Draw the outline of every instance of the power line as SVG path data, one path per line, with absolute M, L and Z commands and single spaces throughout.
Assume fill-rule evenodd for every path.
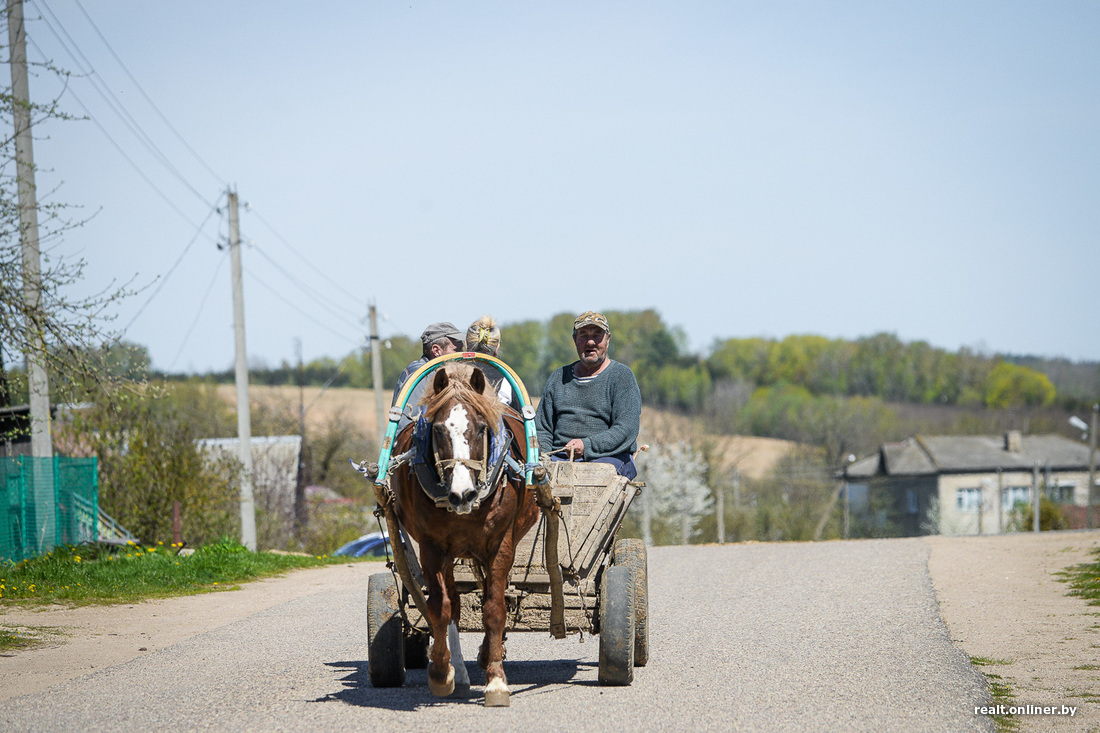
M 268 228 L 277 239 L 289 249 L 303 262 L 317 273 L 336 289 L 340 291 L 357 302 L 361 301 L 363 297 L 362 294 L 355 294 L 351 293 L 329 278 L 327 274 L 315 266 L 311 260 L 303 255 L 284 237 L 261 215 L 250 205 L 246 207 L 246 211 L 255 215 L 258 220 Z
M 188 150 L 201 165 L 220 183 L 224 182 L 223 178 L 215 171 L 206 162 L 183 137 L 160 110 L 141 86 L 92 19 L 79 0 L 74 0 L 77 6 L 112 55 L 142 96 L 174 135 Z
M 91 62 L 65 28 L 58 18 L 43 0 L 32 0 L 53 18 L 53 22 L 43 13 L 40 17 L 62 47 L 81 71 L 92 82 L 92 87 L 146 149 L 182 184 L 204 203 L 210 203 L 200 191 L 191 184 L 130 113 L 98 73 Z
M 220 198 L 211 209 L 190 240 L 184 248 L 177 260 L 163 277 L 157 287 L 126 326 L 122 330 L 120 335 L 124 335 L 152 301 L 159 293 L 169 278 L 182 261 L 184 257 L 193 245 L 201 233 L 203 228 L 217 209 L 217 203 L 220 203 Z
M 246 270 L 246 274 L 256 282 L 301 315 L 313 322 L 322 328 L 343 340 L 354 341 L 358 343 L 359 339 L 348 339 L 346 335 L 338 332 L 329 327 L 329 325 L 319 320 L 302 310 L 291 301 L 287 299 L 285 295 L 266 283 L 250 271 Z
M 360 325 L 352 321 L 347 320 L 344 314 L 340 312 L 338 306 L 334 308 L 331 302 L 327 302 L 320 296 L 312 292 L 311 289 L 282 267 L 260 248 L 257 247 L 253 249 L 266 260 L 290 281 L 299 287 L 303 294 L 309 297 L 315 302 L 352 328 L 359 329 Z
M 134 169 L 148 185 L 152 189 L 182 218 L 193 227 L 198 227 L 180 207 L 175 204 L 149 177 L 125 151 L 96 118 L 92 116 L 89 109 L 75 92 L 69 87 L 68 92 L 86 113 L 88 117 L 112 144 L 119 153 Z M 28 38 L 30 44 L 44 59 L 48 57 L 37 44 Z M 210 242 L 217 244 L 215 240 L 206 235 Z
M 228 250 L 219 260 L 213 276 L 203 297 L 198 310 L 194 319 L 184 336 L 180 347 L 168 368 L 169 373 L 174 367 L 176 362 L 179 358 L 183 351 L 191 334 L 197 325 L 214 286 L 221 268 L 228 257 Z

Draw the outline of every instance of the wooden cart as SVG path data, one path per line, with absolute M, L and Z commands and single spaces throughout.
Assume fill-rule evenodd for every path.
M 534 429 L 534 410 L 520 379 L 502 361 L 483 354 L 452 354 L 429 362 L 410 378 L 390 414 L 390 420 L 378 464 L 359 463 L 356 468 L 373 480 L 380 513 L 386 521 L 393 552 L 390 572 L 371 575 L 368 585 L 368 664 L 370 680 L 375 687 L 402 686 L 406 669 L 426 668 L 430 633 L 425 618 L 425 585 L 419 567 L 417 546 L 399 524 L 387 501 L 389 454 L 403 407 L 418 381 L 445 362 L 458 359 L 491 364 L 504 373 L 522 400 L 528 451 L 526 470 L 528 490 L 538 492 L 543 516 L 518 546 L 507 589 L 508 631 L 550 632 L 556 638 L 586 632 L 600 635 L 599 680 L 604 685 L 627 685 L 633 681 L 633 668 L 644 666 L 648 659 L 648 596 L 646 548 L 640 539 L 615 540 L 629 506 L 645 485 L 618 475 L 611 464 L 540 460 Z M 454 577 L 463 603 L 458 627 L 463 631 L 481 631 L 481 582 L 469 561 L 458 560 Z

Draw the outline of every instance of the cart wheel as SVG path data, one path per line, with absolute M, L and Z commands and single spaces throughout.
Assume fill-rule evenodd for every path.
M 648 660 L 649 647 L 648 624 L 648 599 L 647 554 L 644 542 L 640 539 L 632 538 L 625 538 L 617 541 L 614 547 L 613 565 L 632 568 L 634 577 L 635 628 L 634 633 L 634 667 L 644 667 Z
M 400 687 L 405 682 L 404 642 L 398 590 L 392 574 L 379 573 L 369 576 L 367 598 L 368 672 L 373 687 Z
M 601 685 L 629 685 L 633 680 L 635 623 L 634 595 L 634 579 L 632 570 L 627 566 L 613 565 L 603 569 L 600 600 L 599 667 L 598 679 Z
M 418 629 L 414 629 L 404 637 L 404 656 L 406 669 L 426 669 L 429 662 L 429 648 L 431 641 L 431 635 L 425 631 Z

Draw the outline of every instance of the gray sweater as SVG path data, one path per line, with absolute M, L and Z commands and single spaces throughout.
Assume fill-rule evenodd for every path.
M 576 363 L 561 367 L 554 371 L 547 383 L 537 410 L 536 426 L 540 449 L 543 453 L 562 448 L 570 439 L 583 438 L 585 458 L 590 459 L 636 451 L 641 411 L 641 400 L 639 388 L 632 370 L 624 364 L 612 360 L 605 370 L 587 382 L 577 380 L 572 369 Z

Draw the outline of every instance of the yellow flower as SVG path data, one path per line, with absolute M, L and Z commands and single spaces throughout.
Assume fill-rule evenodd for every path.
M 78 556 L 74 556 L 74 561 L 77 563 L 83 562 L 82 561 L 81 557 L 77 555 Z

